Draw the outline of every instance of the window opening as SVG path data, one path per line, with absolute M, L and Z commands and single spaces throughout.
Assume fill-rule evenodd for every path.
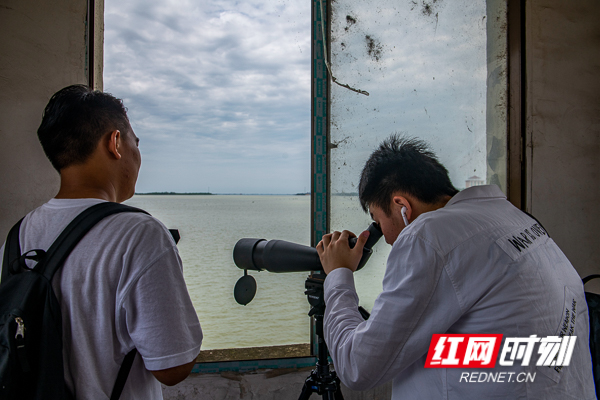
M 125 99 L 134 128 L 142 140 L 143 165 L 137 192 L 265 193 L 270 196 L 235 196 L 154 194 L 134 197 L 130 203 L 146 208 L 169 226 L 182 230 L 180 247 L 186 278 L 206 334 L 204 350 L 309 342 L 306 315 L 308 304 L 302 290 L 306 274 L 260 274 L 257 297 L 245 308 L 234 303 L 232 289 L 241 272 L 232 264 L 231 249 L 241 237 L 261 237 L 314 245 L 327 230 L 349 229 L 358 233 L 371 222 L 360 210 L 356 196 L 358 175 L 367 156 L 390 133 L 401 132 L 430 141 L 458 189 L 483 182 L 506 186 L 506 3 L 500 0 L 404 1 L 383 0 L 376 2 L 312 0 L 312 5 L 303 0 L 278 4 L 260 2 L 232 3 L 117 3 L 106 1 L 105 90 Z M 381 243 L 357 282 L 362 304 L 370 309 L 379 290 L 389 248 Z M 296 185 L 279 193 L 313 192 L 311 216 L 309 196 L 287 196 L 288 206 L 282 206 L 267 186 L 275 181 Z M 332 70 L 343 84 L 329 86 L 325 61 L 328 43 Z M 320 7 L 331 20 L 329 43 L 323 37 Z M 301 114 L 311 104 L 312 143 L 308 146 L 308 112 Z M 307 149 L 312 151 L 312 183 L 304 182 L 310 164 Z M 306 73 L 312 64 L 312 102 Z M 266 39 L 253 36 L 256 31 L 267 32 Z M 311 5 L 315 28 L 310 36 Z M 347 88 L 368 91 L 369 98 Z M 234 228 L 223 226 L 223 221 L 233 222 Z

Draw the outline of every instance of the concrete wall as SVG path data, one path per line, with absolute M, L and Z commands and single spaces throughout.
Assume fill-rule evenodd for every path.
M 87 6 L 86 1 L 60 0 L 47 1 L 37 0 L 0 0 L 0 142 L 0 237 L 5 238 L 11 226 L 27 212 L 51 198 L 58 191 L 59 177 L 43 153 L 36 134 L 43 110 L 51 95 L 62 87 L 75 83 L 87 83 L 86 46 L 86 20 Z
M 94 49 L 93 58 L 93 85 L 94 89 L 103 90 L 103 73 L 104 59 L 103 55 L 104 45 L 104 0 L 94 0 L 94 14 L 93 45 Z
M 596 0 L 580 0 L 573 2 L 557 0 L 527 0 L 526 5 L 526 42 L 527 150 L 525 155 L 527 162 L 527 208 L 542 222 L 582 276 L 600 272 L 600 39 L 600 3 Z M 600 282 L 585 287 L 600 293 Z
M 226 373 L 221 375 L 215 374 L 193 374 L 183 382 L 173 387 L 163 387 L 164 400 L 210 399 L 221 400 L 229 399 L 242 400 L 297 400 L 301 394 L 304 382 L 309 375 L 311 371 L 301 371 L 280 375 L 275 370 L 257 373 L 247 374 Z M 389 400 L 391 396 L 391 381 L 389 383 L 369 391 L 359 392 L 350 391 L 346 387 L 342 387 L 342 393 L 345 400 Z M 310 399 L 322 399 L 320 395 L 313 393 Z

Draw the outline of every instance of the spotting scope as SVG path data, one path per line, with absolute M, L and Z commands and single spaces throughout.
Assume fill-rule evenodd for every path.
M 316 249 L 311 247 L 281 240 L 270 240 L 250 238 L 242 238 L 236 244 L 233 251 L 233 258 L 236 265 L 241 269 L 246 270 L 267 271 L 277 273 L 319 271 L 323 269 Z M 376 223 L 372 223 L 368 228 L 370 235 L 364 247 L 362 256 L 357 269 L 361 269 L 365 265 L 372 253 L 372 248 L 382 235 L 380 228 Z M 356 243 L 358 238 L 349 238 L 349 244 L 352 249 Z

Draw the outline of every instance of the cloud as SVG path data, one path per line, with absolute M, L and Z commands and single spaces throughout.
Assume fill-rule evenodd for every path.
M 138 1 L 119 2 L 107 0 L 105 14 L 105 90 L 124 99 L 135 131 L 140 138 L 143 161 L 137 191 L 203 191 L 209 186 L 216 193 L 238 192 L 251 193 L 293 193 L 305 190 L 310 184 L 310 4 L 303 0 L 273 3 L 254 1 L 237 2 L 233 1 L 196 2 L 192 1 Z

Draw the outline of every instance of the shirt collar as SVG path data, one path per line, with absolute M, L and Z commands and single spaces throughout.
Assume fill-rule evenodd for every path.
M 480 185 L 467 188 L 458 193 L 449 200 L 446 206 L 449 206 L 462 201 L 475 200 L 491 199 L 496 198 L 506 199 L 506 196 L 500 189 L 497 185 Z
M 80 198 L 72 199 L 70 198 L 66 199 L 62 198 L 58 199 L 57 198 L 53 198 L 46 202 L 43 206 L 47 208 L 58 208 L 77 207 L 81 207 L 86 206 L 88 207 L 101 202 L 106 202 L 106 200 L 94 198 Z

